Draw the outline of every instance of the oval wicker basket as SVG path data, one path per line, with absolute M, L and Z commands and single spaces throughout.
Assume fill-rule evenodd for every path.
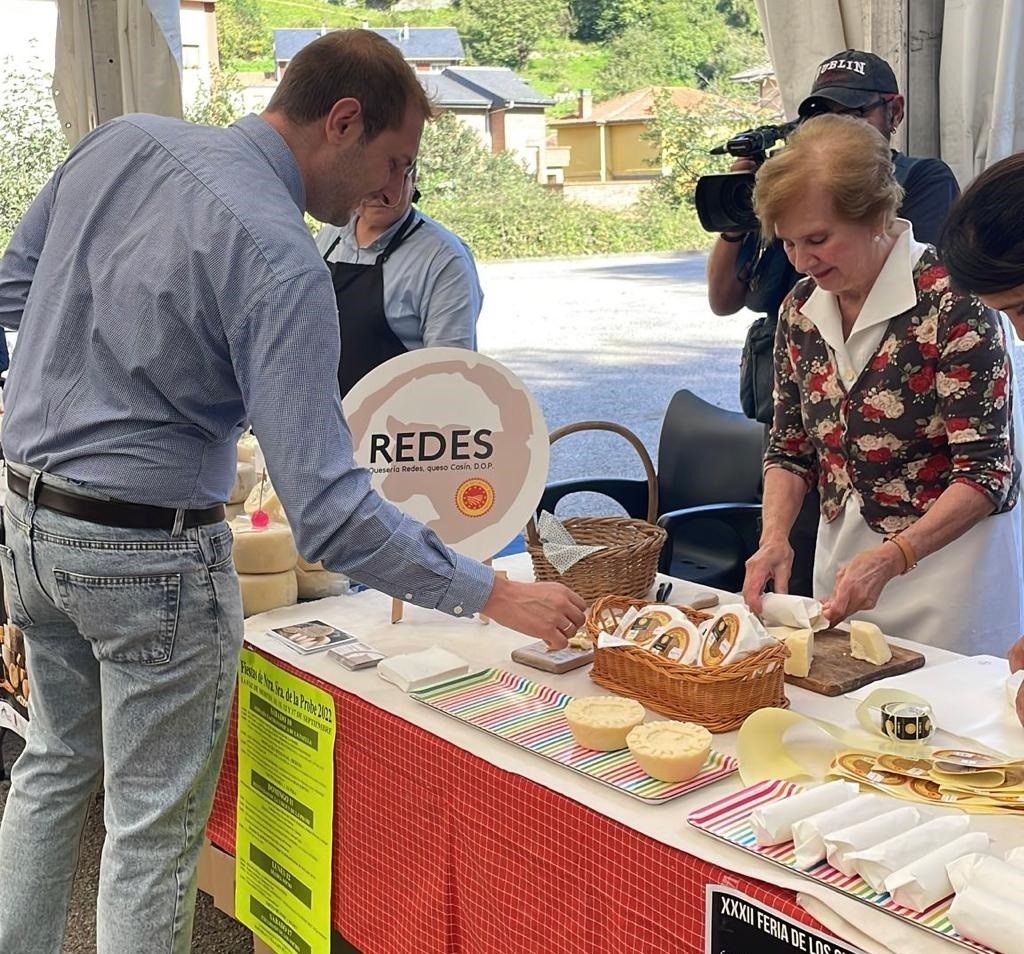
M 737 662 L 719 667 L 684 666 L 636 646 L 596 648 L 591 677 L 594 681 L 617 694 L 634 698 L 648 708 L 679 720 L 699 723 L 715 734 L 737 729 L 754 710 L 767 707 L 787 708 L 789 704 L 784 691 L 784 660 L 789 655 L 785 643 L 779 642 Z M 609 595 L 596 602 L 587 614 L 587 629 L 595 643 L 600 633 L 614 630 L 622 616 L 630 607 L 647 605 L 648 601 Z M 696 624 L 712 617 L 708 614 L 680 605 L 681 610 Z
M 650 591 L 655 579 L 659 558 L 667 537 L 666 530 L 655 525 L 658 506 L 657 484 L 653 464 L 641 441 L 628 429 L 615 423 L 591 421 L 567 425 L 553 431 L 549 438 L 551 445 L 566 435 L 588 430 L 606 430 L 620 435 L 633 444 L 644 466 L 648 485 L 648 520 L 623 517 L 577 517 L 567 519 L 562 523 L 579 545 L 599 545 L 605 548 L 585 557 L 561 574 L 545 557 L 535 521 L 532 517 L 526 529 L 527 547 L 533 564 L 535 579 L 540 582 L 561 582 L 590 603 L 612 592 L 642 598 Z

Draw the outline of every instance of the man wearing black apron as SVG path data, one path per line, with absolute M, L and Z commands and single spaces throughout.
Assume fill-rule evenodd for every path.
M 381 194 L 363 201 L 352 221 L 345 228 L 326 227 L 316 238 L 332 277 L 338 309 L 341 338 L 340 386 L 342 397 L 370 370 L 410 349 L 428 346 L 476 347 L 475 326 L 483 298 L 471 253 L 459 238 L 412 206 L 419 197 L 413 169 L 396 198 Z M 370 262 L 359 260 L 376 253 Z

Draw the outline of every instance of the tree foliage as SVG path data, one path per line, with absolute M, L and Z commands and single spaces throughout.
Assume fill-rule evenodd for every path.
M 210 83 L 200 82 L 196 98 L 184 109 L 184 118 L 193 123 L 215 126 L 227 126 L 234 122 L 243 112 L 241 100 L 241 87 L 234 72 L 224 70 L 212 69 Z
M 216 7 L 216 17 L 219 59 L 222 66 L 230 62 L 249 60 L 272 55 L 272 32 L 260 0 L 218 0 Z
M 5 248 L 15 228 L 31 202 L 67 153 L 68 145 L 60 126 L 50 91 L 51 77 L 40 72 L 16 72 L 8 64 L 3 64 L 6 76 L 0 108 L 0 252 Z
M 460 0 L 459 6 L 462 34 L 469 52 L 478 64 L 506 66 L 515 69 L 522 69 L 541 37 L 553 34 L 564 35 L 568 32 L 569 14 L 565 0 L 501 0 L 500 4 L 492 0 Z

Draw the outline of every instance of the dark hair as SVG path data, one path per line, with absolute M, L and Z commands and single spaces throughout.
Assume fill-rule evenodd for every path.
M 1024 151 L 1000 161 L 981 173 L 953 205 L 946 220 L 940 241 L 940 255 L 954 283 L 961 291 L 984 295 L 1006 291 L 1024 283 Z
M 268 112 L 279 112 L 296 124 L 306 124 L 325 117 L 339 99 L 350 98 L 358 100 L 362 107 L 364 135 L 368 141 L 383 131 L 401 127 L 410 106 L 422 113 L 424 120 L 432 115 L 431 102 L 413 71 L 396 46 L 369 29 L 332 30 L 302 48 L 290 62 L 267 107 Z

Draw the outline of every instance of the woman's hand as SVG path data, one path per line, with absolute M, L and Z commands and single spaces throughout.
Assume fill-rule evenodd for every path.
M 858 554 L 853 560 L 841 567 L 837 573 L 832 594 L 822 603 L 822 612 L 833 625 L 862 610 L 874 608 L 882 591 L 889 581 L 905 570 L 905 559 L 899 547 L 892 544 L 882 544 Z
M 745 578 L 743 588 L 743 600 L 758 616 L 762 611 L 762 597 L 767 582 L 772 579 L 774 592 L 779 593 L 787 593 L 793 560 L 793 551 L 787 539 L 782 538 L 762 542 L 758 551 L 747 560 Z

